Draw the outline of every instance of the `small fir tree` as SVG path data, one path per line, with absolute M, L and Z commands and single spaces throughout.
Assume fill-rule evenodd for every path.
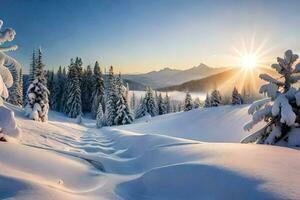
M 269 83 L 262 85 L 259 92 L 267 94 L 268 98 L 263 99 L 255 102 L 250 106 L 248 111 L 252 116 L 252 120 L 244 126 L 244 130 L 250 130 L 255 125 L 263 120 L 267 123 L 263 128 L 259 130 L 242 140 L 243 143 L 255 142 L 265 144 L 276 144 L 281 141 L 286 141 L 291 145 L 300 145 L 299 139 L 299 128 L 297 127 L 300 123 L 299 113 L 300 101 L 300 92 L 293 86 L 300 80 L 300 76 L 296 74 L 300 72 L 300 62 L 294 66 L 294 64 L 298 58 L 298 55 L 294 54 L 291 50 L 287 50 L 284 55 L 284 58 L 277 57 L 277 63 L 270 66 L 274 69 L 283 77 L 279 80 L 274 78 L 267 74 L 261 74 L 259 77 Z

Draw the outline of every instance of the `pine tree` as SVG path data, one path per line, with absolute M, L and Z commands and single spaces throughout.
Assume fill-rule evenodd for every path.
M 56 104 L 55 94 L 53 93 L 55 93 L 54 88 L 55 90 L 54 85 L 54 72 L 49 70 L 48 70 L 46 74 L 47 82 L 46 80 L 47 84 L 47 87 L 51 95 L 49 97 L 49 102 L 50 108 L 54 110 L 54 106 L 52 105 Z
M 109 74 L 107 75 L 106 98 L 105 96 L 106 101 L 105 106 L 105 114 L 106 124 L 107 126 L 111 126 L 114 125 L 114 121 L 116 117 L 117 113 L 116 114 L 117 110 L 116 105 L 117 101 L 116 90 L 117 90 L 116 85 L 116 81 L 114 76 L 113 67 L 111 66 L 109 70 Z
M 26 115 L 35 120 L 44 122 L 48 120 L 48 118 L 49 102 L 48 97 L 50 93 L 46 85 L 46 81 L 44 73 L 44 65 L 42 62 L 42 54 L 40 48 L 38 52 L 38 57 L 36 61 L 33 60 L 33 63 L 36 62 L 35 67 L 32 68 L 33 70 L 32 74 L 35 79 L 29 86 L 27 92 L 26 113 Z
M 244 126 L 244 130 L 250 130 L 255 125 L 263 120 L 267 123 L 263 128 L 259 130 L 242 140 L 243 143 L 247 143 L 252 142 L 268 144 L 276 144 L 280 141 L 287 141 L 291 145 L 299 146 L 300 144 L 299 139 L 294 139 L 299 137 L 299 129 L 296 125 L 300 123 L 299 113 L 300 99 L 300 92 L 293 85 L 297 83 L 300 79 L 299 75 L 296 74 L 300 72 L 300 63 L 293 65 L 299 57 L 290 50 L 286 50 L 284 58 L 277 57 L 278 64 L 272 64 L 271 67 L 277 71 L 281 75 L 282 79 L 280 80 L 274 78 L 267 74 L 261 74 L 259 77 L 263 80 L 269 83 L 262 85 L 259 91 L 261 93 L 267 94 L 268 98 L 263 99 L 253 103 L 249 108 L 248 113 L 252 115 L 252 120 Z
M 157 98 L 158 115 L 161 115 L 166 114 L 166 107 L 163 99 L 161 94 L 160 92 Z
M 187 92 L 186 95 L 185 100 L 185 104 L 184 111 L 188 111 L 193 109 L 193 101 L 191 96 L 189 92 Z
M 171 113 L 171 108 L 170 99 L 168 95 L 168 94 L 167 92 L 164 99 L 165 109 L 165 114 L 170 113 Z
M 59 110 L 60 112 L 64 112 L 66 113 L 67 108 L 66 103 L 67 105 L 68 89 L 68 75 L 66 71 L 66 69 L 64 66 L 62 76 L 61 78 L 62 82 L 61 86 L 62 90 L 61 98 L 59 106 Z
M 215 89 L 216 90 L 213 90 L 210 96 L 210 106 L 212 107 L 216 107 L 220 105 L 221 105 L 222 100 L 221 95 L 219 91 Z
M 10 103 L 19 107 L 22 107 L 23 102 L 23 98 L 22 75 L 22 69 L 17 69 L 12 63 L 9 67 L 8 65 L 9 70 L 10 70 L 14 80 L 13 84 L 9 89 L 9 96 L 7 100 Z
M 156 106 L 155 98 L 153 94 L 153 89 L 152 91 L 151 87 L 148 87 L 146 92 L 145 97 L 143 100 L 143 105 L 145 108 L 147 113 L 151 115 L 152 117 L 157 115 L 158 113 L 157 104 Z
M 51 97 L 53 102 L 50 104 L 52 104 L 51 108 L 56 111 L 60 111 L 60 107 L 61 101 L 63 90 L 62 70 L 62 67 L 60 66 L 56 74 L 54 74 L 53 81 L 53 90 L 51 94 Z
M 91 112 L 92 102 L 92 95 L 93 91 L 95 88 L 94 86 L 93 73 L 90 65 L 88 65 L 86 69 L 87 70 L 84 70 L 82 79 L 81 84 L 82 102 L 82 108 L 84 112 Z M 93 111 L 96 113 L 97 111 L 98 110 Z M 97 106 L 96 109 L 98 106 L 97 104 Z
M 33 51 L 32 55 L 32 59 L 29 70 L 29 75 L 28 84 L 27 89 L 29 85 L 35 80 L 36 76 L 35 77 L 36 62 L 35 51 Z
M 91 104 L 92 117 L 96 117 L 97 112 L 96 114 L 97 108 L 98 108 L 100 103 L 103 105 L 104 105 L 104 82 L 101 70 L 98 62 L 96 62 L 94 68 L 93 83 L 94 85 L 92 95 L 92 106 Z
M 211 107 L 211 99 L 208 93 L 207 92 L 206 98 L 204 103 L 204 107 L 209 108 L 207 107 Z
M 241 95 L 239 93 L 236 87 L 234 87 L 232 94 L 232 105 L 238 105 L 243 104 L 243 100 Z
M 80 58 L 76 58 L 75 62 L 71 61 L 69 68 L 68 78 L 67 99 L 65 111 L 65 114 L 72 118 L 75 118 L 82 114 L 82 105 L 81 98 L 80 79 L 80 71 L 82 63 Z
M 129 124 L 133 122 L 133 117 L 129 107 L 129 105 L 127 101 L 127 88 L 124 87 L 122 83 L 121 74 L 119 74 L 119 76 L 116 80 L 116 84 L 117 92 L 116 97 L 117 95 L 116 110 L 116 117 L 114 120 L 114 124 L 116 125 L 120 125 Z
M 137 119 L 142 117 L 146 115 L 147 115 L 147 110 L 144 102 L 144 98 L 141 97 L 141 98 L 135 110 L 135 118 Z
M 96 122 L 96 126 L 97 128 L 101 128 L 101 127 L 105 126 L 105 121 L 103 111 L 102 103 L 100 101 L 99 106 L 97 110 Z
M 34 72 L 34 76 L 36 80 L 37 77 L 41 83 L 45 86 L 47 85 L 47 82 L 45 77 L 44 66 L 45 66 L 42 61 L 42 52 L 40 47 L 38 51 L 38 56 L 36 60 L 36 65 L 33 72 Z

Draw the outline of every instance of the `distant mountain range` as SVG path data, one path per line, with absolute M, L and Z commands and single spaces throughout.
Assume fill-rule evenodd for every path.
M 133 83 L 138 83 L 144 86 L 150 86 L 155 89 L 165 87 L 176 85 L 189 81 L 202 78 L 228 70 L 228 68 L 213 68 L 201 63 L 200 65 L 186 70 L 182 70 L 167 68 L 158 71 L 154 71 L 147 73 L 143 74 L 131 75 L 127 74 L 123 75 L 124 80 L 131 81 L 135 82 Z
M 242 69 L 238 68 L 233 68 L 201 79 L 188 81 L 184 83 L 172 86 L 159 88 L 158 90 L 163 91 L 177 91 L 204 92 L 204 93 L 212 90 L 217 89 L 221 90 L 224 94 L 228 94 L 232 92 L 233 87 L 237 87 L 239 91 L 247 90 L 247 92 L 253 94 L 257 94 L 260 86 L 266 82 L 261 80 L 259 77 L 259 74 L 264 73 L 270 74 L 272 76 L 277 77 L 274 70 L 263 68 L 257 68 L 250 71 L 246 71 Z

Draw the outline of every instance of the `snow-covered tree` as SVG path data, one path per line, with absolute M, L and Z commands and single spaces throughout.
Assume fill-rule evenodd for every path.
M 191 96 L 189 92 L 186 93 L 185 101 L 184 104 L 185 102 L 184 107 L 184 111 L 188 111 L 193 109 L 193 101 Z
M 207 92 L 206 98 L 204 103 L 204 107 L 207 108 L 207 107 L 211 107 L 211 99 L 208 93 Z
M 101 127 L 105 126 L 105 121 L 104 116 L 105 118 L 103 111 L 102 103 L 100 101 L 99 106 L 97 111 L 96 122 L 96 126 L 97 128 L 101 128 Z
M 94 85 L 91 97 L 92 97 L 91 108 L 92 113 L 92 117 L 94 117 L 95 118 L 97 114 L 96 112 L 99 106 L 99 104 L 100 102 L 103 106 L 104 104 L 104 82 L 101 70 L 98 62 L 96 62 L 94 68 L 94 73 L 93 78 L 92 80 Z
M 35 80 L 29 85 L 27 92 L 27 100 L 25 110 L 25 115 L 30 117 L 31 119 L 44 122 L 48 120 L 48 118 L 49 102 L 48 97 L 50 93 L 46 85 L 46 80 L 44 72 L 44 65 L 42 61 L 42 53 L 40 48 L 38 52 L 38 57 L 36 61 L 35 67 L 33 72 Z
M 148 87 L 144 98 L 143 101 L 143 105 L 146 109 L 146 112 L 152 116 L 152 117 L 157 115 L 158 113 L 157 104 L 156 106 L 155 98 L 153 94 L 153 89 L 152 91 L 151 87 Z
M 196 109 L 200 107 L 201 105 L 201 103 L 199 97 L 196 97 L 193 103 L 194 108 Z
M 138 104 L 137 105 L 136 109 L 135 110 L 135 118 L 137 119 L 142 117 L 146 115 L 147 114 L 147 110 L 145 105 L 144 102 L 144 98 L 140 97 L 142 98 L 140 99 Z
M 61 80 L 62 80 L 61 84 L 61 88 L 62 90 L 60 102 L 59 107 L 59 111 L 61 112 L 65 112 L 67 107 L 66 104 L 67 104 L 68 90 L 68 75 L 66 71 L 66 69 L 64 66 L 62 73 Z
M 36 60 L 36 65 L 33 72 L 34 72 L 34 78 L 36 79 L 38 78 L 45 87 L 47 85 L 47 81 L 45 75 L 44 67 L 45 65 L 43 64 L 42 57 L 42 52 L 40 47 L 38 50 L 38 56 Z
M 112 65 L 109 70 L 109 74 L 107 76 L 106 88 L 105 101 L 105 114 L 106 124 L 107 126 L 111 126 L 114 125 L 114 121 L 116 117 L 117 113 L 117 109 L 116 105 L 118 98 L 117 100 L 116 92 L 117 88 L 116 87 L 116 82 L 113 70 L 113 69 Z
M 170 99 L 168 95 L 168 94 L 167 92 L 164 98 L 165 112 L 166 113 L 171 113 L 171 106 Z
M 81 84 L 82 103 L 82 108 L 83 112 L 91 112 L 92 102 L 92 93 L 95 87 L 94 88 L 93 72 L 90 65 L 88 65 L 85 70 L 84 70 L 82 79 Z M 96 113 L 97 112 L 97 108 L 94 112 Z M 98 106 L 97 104 L 97 106 L 96 109 Z
M 67 96 L 67 100 L 65 108 L 65 114 L 72 118 L 76 118 L 77 116 L 82 114 L 82 106 L 81 97 L 80 78 L 80 71 L 82 63 L 81 59 L 80 58 L 76 58 L 75 63 L 72 59 L 69 68 L 68 79 Z
M 232 105 L 238 105 L 243 104 L 243 99 L 241 95 L 241 93 L 240 95 L 236 87 L 234 87 L 232 94 Z
M 47 87 L 51 95 L 49 97 L 49 104 L 50 108 L 54 110 L 54 104 L 56 104 L 55 92 L 54 89 L 55 89 L 54 84 L 54 71 L 47 70 L 46 75 L 47 81 L 46 81 L 47 83 Z
M 213 90 L 210 96 L 210 106 L 212 107 L 216 107 L 220 105 L 221 105 L 222 100 L 221 95 L 219 91 L 215 89 L 216 90 Z
M 19 107 L 22 107 L 23 103 L 23 87 L 22 72 L 22 68 L 18 69 L 14 66 L 12 65 L 8 66 L 8 67 L 12 74 L 14 82 L 13 83 L 12 87 L 9 88 L 9 96 L 7 100 L 10 103 Z
M 129 107 L 127 95 L 128 95 L 127 90 L 127 88 L 123 85 L 121 75 L 120 73 L 119 75 L 116 79 L 116 100 L 117 98 L 116 105 L 116 116 L 114 120 L 114 124 L 116 125 L 120 125 L 129 124 L 133 122 L 133 117 L 131 111 Z
M 259 130 L 242 140 L 243 143 L 253 142 L 267 144 L 275 144 L 281 141 L 286 141 L 291 145 L 300 145 L 299 139 L 294 138 L 299 138 L 300 130 L 298 127 L 300 122 L 299 112 L 300 102 L 300 94 L 299 87 L 297 90 L 294 86 L 300 79 L 299 75 L 296 74 L 300 72 L 300 62 L 294 66 L 294 64 L 298 58 L 298 55 L 294 54 L 291 50 L 287 50 L 284 55 L 284 58 L 277 57 L 277 63 L 270 66 L 277 71 L 281 75 L 280 79 L 274 78 L 267 74 L 261 74 L 259 77 L 269 83 L 262 85 L 259 92 L 265 94 L 269 97 L 255 102 L 250 106 L 248 111 L 252 116 L 252 120 L 244 126 L 245 131 L 253 128 L 253 126 L 263 120 L 267 123 L 263 128 Z
M 13 112 L 9 109 L 3 105 L 3 98 L 8 98 L 9 96 L 8 89 L 13 85 L 14 81 L 12 74 L 6 66 L 12 65 L 16 71 L 21 71 L 21 65 L 13 58 L 5 54 L 8 51 L 14 51 L 18 49 L 17 45 L 12 45 L 7 47 L 0 47 L 0 115 L 2 120 L 0 120 L 0 126 L 1 132 L 12 137 L 19 137 L 22 131 L 17 127 Z M 13 41 L 16 33 L 12 28 L 6 28 L 3 32 L 1 29 L 4 21 L 0 20 L 0 45 L 4 44 L 4 43 Z M 5 137 L 2 137 L 1 140 L 6 141 Z
M 160 92 L 157 98 L 158 115 L 161 115 L 166 114 L 166 106 L 161 94 Z
M 28 86 L 34 81 L 36 77 L 35 74 L 36 62 L 36 58 L 35 51 L 33 51 L 32 55 L 32 59 L 29 69 L 29 73 Z
M 49 104 L 48 100 L 49 92 L 46 86 L 42 84 L 42 82 L 37 78 L 30 84 L 27 93 L 27 103 L 25 109 L 25 115 L 32 119 L 36 121 L 40 121 L 44 122 L 48 120 L 48 116 Z

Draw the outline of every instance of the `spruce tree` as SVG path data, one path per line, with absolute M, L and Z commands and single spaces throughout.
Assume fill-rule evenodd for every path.
M 9 67 L 8 65 L 9 70 L 10 70 L 13 77 L 13 85 L 8 89 L 9 91 L 9 96 L 7 100 L 10 103 L 19 107 L 22 107 L 23 103 L 23 92 L 22 73 L 22 69 L 17 69 L 12 63 Z
M 81 97 L 80 78 L 80 71 L 82 63 L 80 58 L 76 58 L 75 62 L 71 61 L 69 68 L 68 78 L 67 99 L 65 111 L 65 114 L 72 118 L 76 118 L 80 115 L 82 114 L 82 106 Z
M 193 109 L 193 101 L 191 96 L 189 92 L 186 93 L 185 102 L 184 111 L 188 111 Z
M 117 95 L 116 93 L 117 98 L 116 107 L 116 117 L 114 120 L 114 124 L 116 125 L 120 125 L 129 124 L 133 122 L 133 117 L 129 107 L 127 95 L 127 88 L 123 86 L 121 75 L 120 73 L 116 80 L 116 85 L 117 91 L 116 89 Z
M 61 86 L 62 90 L 61 98 L 60 102 L 59 109 L 60 112 L 64 112 L 66 113 L 67 108 L 66 103 L 67 105 L 68 89 L 68 72 L 67 74 L 66 69 L 64 66 L 62 76 L 62 82 Z
M 92 102 L 92 93 L 95 88 L 94 86 L 93 73 L 90 65 L 88 65 L 86 69 L 87 70 L 84 70 L 81 84 L 82 102 L 82 108 L 84 112 L 91 112 Z M 97 112 L 97 111 L 98 110 L 94 111 Z
M 100 103 L 103 105 L 104 105 L 104 82 L 101 70 L 98 62 L 96 62 L 94 68 L 93 82 L 94 88 L 93 86 L 93 91 L 91 97 L 92 97 L 91 106 L 92 117 L 95 118 L 97 113 L 96 112 L 98 108 Z
M 161 93 L 160 92 L 157 98 L 158 115 L 161 115 L 166 114 L 166 106 L 162 97 Z
M 29 85 L 34 81 L 36 77 L 35 75 L 36 61 L 35 51 L 33 51 L 32 55 L 32 59 L 29 69 L 29 75 L 28 84 L 27 89 Z
M 170 99 L 168 95 L 168 93 L 166 93 L 164 100 L 165 110 L 165 114 L 170 113 L 171 113 L 171 108 Z
M 32 72 L 35 79 L 29 86 L 27 92 L 26 113 L 26 115 L 35 120 L 44 122 L 48 120 L 49 101 L 48 98 L 50 93 L 46 85 L 46 81 L 44 73 L 44 65 L 42 61 L 42 54 L 40 48 L 38 52 L 38 57 L 35 64 L 34 71 Z M 34 64 L 34 59 L 33 62 Z
M 141 98 L 135 110 L 135 118 L 137 119 L 142 117 L 146 115 L 147 115 L 147 109 L 145 105 L 144 98 L 141 97 Z
M 116 82 L 113 70 L 113 69 L 112 65 L 109 70 L 109 72 L 107 76 L 106 89 L 106 93 L 105 100 L 106 98 L 105 107 L 105 114 L 106 124 L 107 126 L 111 126 L 114 125 L 114 121 L 116 117 L 117 113 L 116 114 L 117 110 L 116 105 L 117 101 L 116 90 L 117 90 L 116 86 Z
M 208 93 L 207 92 L 206 98 L 204 103 L 204 107 L 209 108 L 207 107 L 211 107 L 211 99 Z
M 41 83 L 45 86 L 47 85 L 47 82 L 45 76 L 44 66 L 45 66 L 42 61 L 42 52 L 40 47 L 38 51 L 38 56 L 36 60 L 36 65 L 34 69 L 34 73 L 35 79 L 38 78 Z
M 243 99 L 241 95 L 239 93 L 236 87 L 234 87 L 232 94 L 232 105 L 238 105 L 243 104 Z
M 151 115 L 152 117 L 157 115 L 158 113 L 157 104 L 156 106 L 155 98 L 153 94 L 153 89 L 152 91 L 151 87 L 148 87 L 146 92 L 145 97 L 143 100 L 143 105 L 145 108 L 147 113 Z
M 47 87 L 51 95 L 49 97 L 49 102 L 50 108 L 54 110 L 54 106 L 52 105 L 56 104 L 55 94 L 53 93 L 55 93 L 54 88 L 55 90 L 54 85 L 54 71 L 52 71 L 48 70 L 46 74 L 47 82 L 46 80 L 47 84 Z
M 269 97 L 255 102 L 249 107 L 248 113 L 252 115 L 252 120 L 244 126 L 244 130 L 250 130 L 254 126 L 261 121 L 265 121 L 266 123 L 264 127 L 242 140 L 243 143 L 255 142 L 262 144 L 274 144 L 288 142 L 289 145 L 296 146 L 300 146 L 299 137 L 299 129 L 298 125 L 300 124 L 299 110 L 300 104 L 300 95 L 299 88 L 295 88 L 296 84 L 300 79 L 300 75 L 296 75 L 300 72 L 300 63 L 293 65 L 299 57 L 290 50 L 287 50 L 284 55 L 284 58 L 277 57 L 277 63 L 270 66 L 277 71 L 281 75 L 282 79 L 276 79 L 267 74 L 261 74 L 259 77 L 263 80 L 269 82 L 261 86 L 259 92 L 268 96 Z
M 216 90 L 213 90 L 210 96 L 210 106 L 212 107 L 216 107 L 220 105 L 221 105 L 222 100 L 221 95 L 219 91 L 215 89 Z

